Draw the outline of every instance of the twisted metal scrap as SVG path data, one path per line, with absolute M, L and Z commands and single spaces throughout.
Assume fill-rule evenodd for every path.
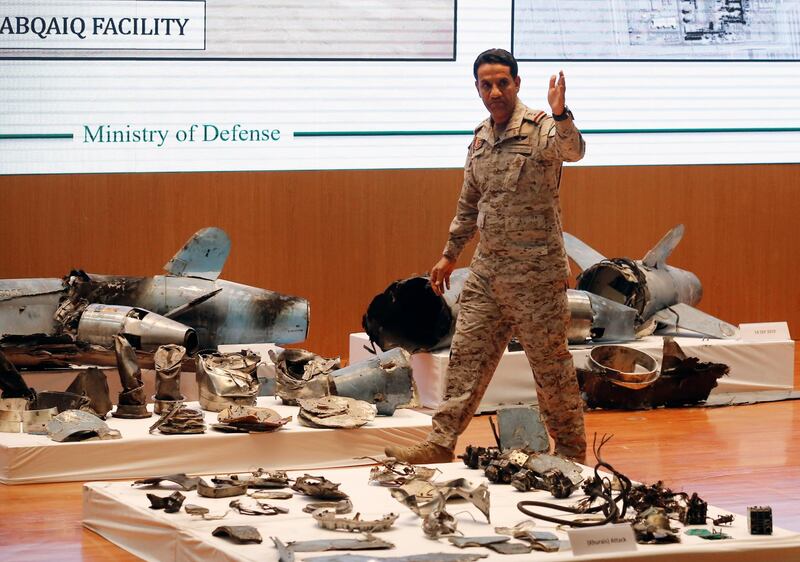
M 537 501 L 524 501 L 518 502 L 517 507 L 521 512 L 531 517 L 558 524 L 573 527 L 594 527 L 622 521 L 629 505 L 629 496 L 632 485 L 631 481 L 623 474 L 617 471 L 613 466 L 602 460 L 601 453 L 602 447 L 611 439 L 612 435 L 604 435 L 598 446 L 596 434 L 593 441 L 593 451 L 597 461 L 594 470 L 594 476 L 586 485 L 584 489 L 589 496 L 588 501 L 584 500 L 575 507 L 564 506 L 547 502 Z M 603 513 L 604 519 L 596 521 L 577 521 L 548 516 L 533 512 L 526 508 L 531 506 L 545 508 L 574 514 Z M 613 496 L 612 483 L 608 478 L 600 475 L 600 469 L 604 469 L 613 474 L 619 482 L 620 492 L 616 497 Z M 590 507 L 596 498 L 602 500 L 602 504 Z M 621 500 L 621 507 L 617 505 Z

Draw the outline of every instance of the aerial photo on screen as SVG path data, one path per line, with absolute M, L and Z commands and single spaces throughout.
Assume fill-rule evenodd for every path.
M 513 14 L 513 46 L 515 57 L 524 60 L 724 60 L 747 61 L 800 60 L 800 3 L 793 0 L 515 0 Z

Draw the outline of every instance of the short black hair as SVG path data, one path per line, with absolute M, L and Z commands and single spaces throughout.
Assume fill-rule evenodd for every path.
M 476 80 L 478 79 L 477 73 L 480 66 L 484 64 L 500 64 L 509 67 L 512 78 L 516 78 L 518 74 L 518 63 L 511 53 L 503 49 L 493 48 L 480 53 L 475 60 L 473 67 L 473 74 Z

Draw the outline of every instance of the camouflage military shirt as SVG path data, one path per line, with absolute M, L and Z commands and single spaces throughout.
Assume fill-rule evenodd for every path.
M 585 148 L 583 139 L 571 118 L 557 122 L 543 112 L 531 110 L 518 100 L 505 131 L 496 139 L 490 118 L 478 125 L 469 148 L 462 189 L 443 255 L 455 260 L 478 228 L 480 232 L 480 242 L 476 252 L 476 259 L 491 260 L 499 269 L 513 273 L 514 267 L 507 269 L 508 265 L 523 265 L 550 280 L 567 279 L 569 270 L 563 243 L 559 199 L 559 186 L 563 161 L 577 161 L 583 157 Z

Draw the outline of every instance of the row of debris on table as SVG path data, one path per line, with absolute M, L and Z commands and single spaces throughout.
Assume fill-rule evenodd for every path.
M 274 392 L 285 404 L 299 406 L 298 421 L 303 425 L 320 428 L 355 428 L 365 425 L 379 415 L 392 416 L 396 409 L 419 406 L 407 352 L 399 349 L 379 354 L 367 360 L 342 368 L 340 360 L 325 358 L 303 350 L 287 349 L 277 353 L 271 352 L 276 372 Z M 96 367 L 81 371 L 65 391 L 36 391 L 28 386 L 21 375 L 0 351 L 0 432 L 43 434 L 58 442 L 120 438 L 119 430 L 111 429 L 104 421 L 113 407 L 105 373 Z M 261 384 L 256 371 L 262 357 L 249 350 L 239 352 L 198 354 L 196 361 L 196 378 L 201 409 L 218 413 L 218 423 L 212 425 L 212 429 L 228 432 L 255 432 L 274 431 L 291 421 L 291 417 L 283 417 L 271 409 L 256 406 Z M 131 419 L 150 418 L 154 413 L 160 417 L 151 427 L 151 433 L 158 431 L 165 434 L 192 434 L 206 431 L 205 414 L 186 405 L 180 389 L 181 368 L 186 354 L 185 347 L 173 344 L 160 346 L 155 354 L 156 390 L 153 410 L 151 414 L 135 352 L 126 338 L 114 335 L 117 369 L 122 387 L 112 416 Z
M 500 554 L 527 554 L 532 551 L 555 552 L 569 547 L 565 536 L 566 528 L 600 526 L 612 523 L 630 523 L 640 544 L 680 543 L 681 535 L 675 523 L 688 527 L 684 533 L 713 541 L 733 538 L 723 530 L 733 522 L 734 515 L 709 515 L 708 504 L 695 493 L 675 492 L 658 482 L 650 485 L 635 484 L 601 457 L 609 436 L 595 441 L 593 449 L 597 462 L 590 477 L 584 477 L 582 467 L 566 459 L 528 448 L 469 447 L 462 457 L 467 467 L 482 470 L 491 484 L 511 484 L 521 493 L 517 508 L 527 517 L 512 527 L 493 527 L 494 533 L 483 536 L 464 536 L 452 511 L 454 503 L 470 502 L 485 518 L 487 526 L 491 524 L 489 483 L 474 484 L 465 478 L 436 481 L 439 469 L 405 464 L 394 459 L 374 460 L 377 464 L 370 469 L 369 484 L 387 488 L 392 497 L 419 517 L 422 534 L 431 541 L 431 550 L 442 539 L 459 548 L 485 548 Z M 177 474 L 137 480 L 132 485 L 146 488 L 151 508 L 173 513 L 181 510 L 201 520 L 222 520 L 231 512 L 251 516 L 279 516 L 290 512 L 279 503 L 298 494 L 310 499 L 303 508 L 322 530 L 363 534 L 358 538 L 336 538 L 321 531 L 319 540 L 293 541 L 283 537 L 270 537 L 281 562 L 293 562 L 296 552 L 390 550 L 395 545 L 373 535 L 390 529 L 400 515 L 393 512 L 372 518 L 361 518 L 347 493 L 324 476 L 306 474 L 291 480 L 285 471 L 259 471 L 215 477 L 208 479 Z M 486 557 L 486 553 L 436 553 L 384 558 L 346 553 L 304 559 L 318 561 L 400 560 L 425 562 L 440 561 L 471 561 Z M 219 525 L 211 534 L 238 544 L 260 544 L 264 540 L 257 528 L 250 525 Z M 770 507 L 749 508 L 750 534 L 772 534 Z M 562 501 L 581 489 L 584 493 L 572 504 L 540 500 L 543 489 Z M 213 508 L 196 505 L 188 499 L 193 495 L 218 501 Z M 556 523 L 555 532 L 536 530 L 536 520 Z M 153 492 L 158 489 L 173 489 L 176 484 L 180 489 L 165 496 Z M 552 509 L 565 514 L 554 518 Z M 537 499 L 523 499 L 534 493 Z

